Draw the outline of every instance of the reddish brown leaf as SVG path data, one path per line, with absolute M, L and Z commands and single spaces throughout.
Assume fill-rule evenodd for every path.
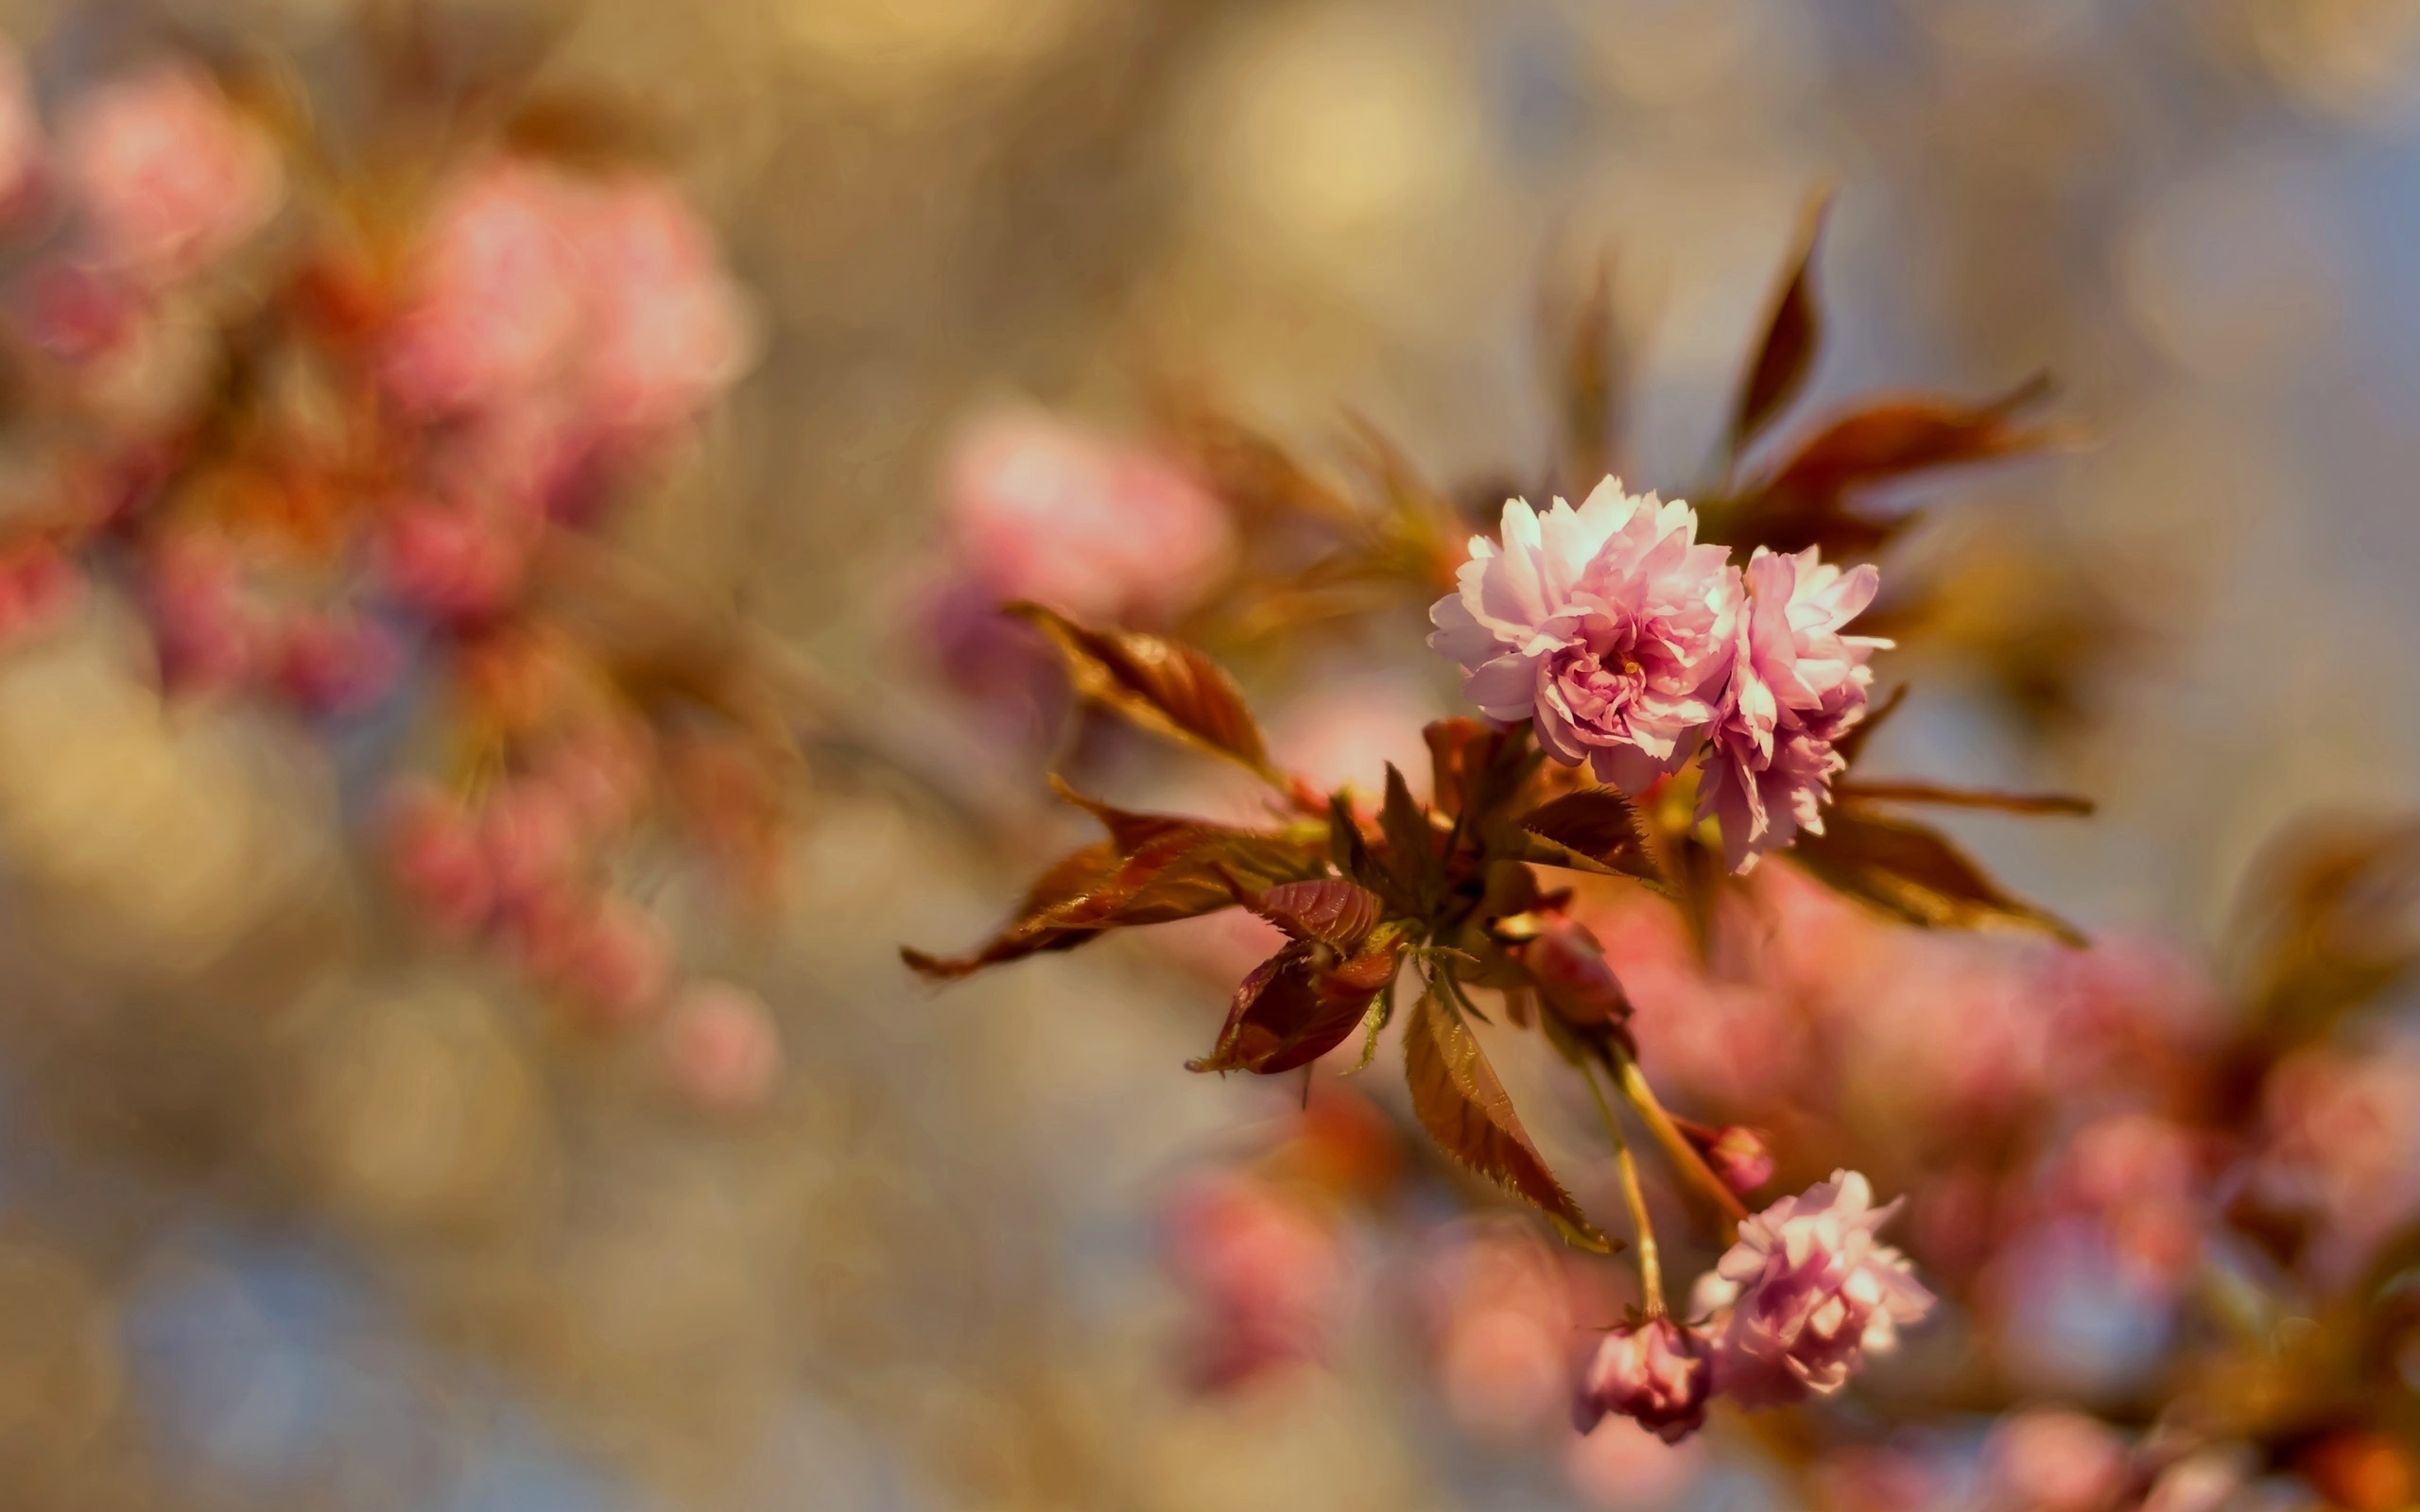
M 1418 1002 L 1406 1027 L 1406 1067 L 1416 1116 L 1440 1147 L 1466 1167 L 1540 1208 L 1573 1243 L 1600 1251 L 1610 1246 L 1553 1175 L 1531 1141 L 1475 1036 L 1433 991 Z
M 1171 921 L 1210 913 L 1236 904 L 1236 886 L 1260 887 L 1318 876 L 1323 869 L 1322 847 L 1313 840 L 1163 816 L 1136 814 L 1077 799 L 1101 820 L 1114 837 L 1064 856 L 1036 879 L 1011 922 L 975 953 L 949 958 L 903 949 L 903 960 L 921 974 L 947 980 L 1034 954 L 1073 949 L 1109 929 Z
M 1811 371 L 1821 340 L 1821 316 L 1812 286 L 1814 258 L 1830 198 L 1826 195 L 1815 200 L 1805 216 L 1788 273 L 1776 296 L 1757 352 L 1748 369 L 1734 406 L 1730 436 L 1734 455 L 1747 446 L 1801 392 Z
M 1802 444 L 1778 467 L 1767 487 L 1777 492 L 1813 496 L 1836 495 L 1933 469 L 1989 460 L 2048 445 L 2062 435 L 2056 427 L 2021 421 L 2016 416 L 2045 393 L 2047 386 L 2037 378 L 1996 399 L 1972 405 L 1936 396 L 1917 395 L 1871 404 L 1835 419 Z
M 1381 901 L 1367 889 L 1340 877 L 1285 883 L 1241 900 L 1251 911 L 1276 924 L 1295 940 L 1322 942 L 1345 953 L 1357 950 L 1381 919 Z
M 1802 833 L 1790 852 L 1797 862 L 1835 889 L 1876 905 L 1909 921 L 1930 927 L 1969 928 L 1995 921 L 2013 922 L 2042 930 L 2072 944 L 2086 943 L 2079 932 L 2048 912 L 2007 894 L 1950 841 L 1927 826 L 1841 803 L 1825 816 L 1824 833 Z
M 2013 793 L 1990 790 L 1953 788 L 1925 782 L 1841 782 L 1836 790 L 1842 800 L 1890 801 L 2024 814 L 2088 816 L 2096 810 L 2092 800 L 2070 795 Z
M 1244 1071 L 1270 1075 L 1307 1065 L 1350 1037 L 1397 973 L 1409 936 L 1400 930 L 1381 931 L 1359 954 L 1344 957 L 1317 940 L 1291 942 L 1252 972 L 1238 988 L 1219 1040 L 1210 1056 L 1188 1063 L 1188 1069 L 1202 1072 Z
M 1566 480 L 1581 490 L 1616 468 L 1616 437 L 1628 385 L 1630 358 L 1615 304 L 1611 258 L 1600 259 L 1565 333 L 1554 331 L 1551 314 L 1542 305 L 1539 323 L 1546 345 L 1561 348 L 1562 361 L 1553 378 L 1562 425 Z
M 1386 789 L 1380 816 L 1382 833 L 1386 840 L 1388 864 L 1403 891 L 1415 902 L 1415 911 L 1426 914 L 1443 889 L 1444 877 L 1438 847 L 1439 836 L 1430 822 L 1427 810 L 1412 798 L 1401 772 L 1390 762 L 1386 767 Z
M 1613 869 L 1642 878 L 1661 877 L 1648 851 L 1636 812 L 1627 799 L 1611 788 L 1584 788 L 1560 796 L 1532 810 L 1519 820 L 1520 827 Z
M 1537 758 L 1525 725 L 1505 730 L 1469 718 L 1450 718 L 1426 725 L 1423 733 L 1431 754 L 1433 802 L 1442 812 L 1473 827 L 1496 806 L 1510 799 Z
M 1093 631 L 1040 605 L 1021 603 L 1009 606 L 1009 611 L 1036 625 L 1059 650 L 1077 692 L 1134 723 L 1168 737 L 1227 757 L 1273 781 L 1263 737 L 1232 679 L 1204 655 L 1181 642 L 1138 631 Z

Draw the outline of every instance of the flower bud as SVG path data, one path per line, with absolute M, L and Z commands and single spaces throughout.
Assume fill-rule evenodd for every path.
M 1760 1133 L 1740 1125 L 1727 1125 L 1710 1131 L 1703 1141 L 1693 1137 L 1708 1165 L 1731 1191 L 1743 1195 L 1751 1194 L 1772 1178 L 1776 1163 L 1769 1146 Z
M 1629 1417 L 1668 1443 L 1676 1443 L 1703 1425 L 1711 1383 L 1711 1349 L 1707 1340 L 1697 1332 L 1662 1316 L 1609 1332 L 1582 1374 L 1574 1407 L 1574 1426 L 1587 1434 L 1608 1414 Z
M 1549 1006 L 1563 1019 L 1576 1025 L 1618 1027 L 1628 1021 L 1632 1008 L 1623 988 L 1607 962 L 1597 939 L 1582 924 L 1559 919 L 1552 922 L 1529 945 L 1524 962 Z

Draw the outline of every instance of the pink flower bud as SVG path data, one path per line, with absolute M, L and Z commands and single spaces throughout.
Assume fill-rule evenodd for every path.
M 147 590 L 147 606 L 153 626 L 163 681 L 173 691 L 195 692 L 232 687 L 251 681 L 262 653 L 262 631 L 238 563 L 230 549 L 206 540 L 174 541 L 156 554 Z
M 404 790 L 389 801 L 385 836 L 389 863 L 401 888 L 423 916 L 443 932 L 458 936 L 473 935 L 486 924 L 494 901 L 494 888 L 475 822 L 459 802 L 428 787 L 414 785 Z
M 665 1032 L 666 1065 L 674 1087 L 692 1103 L 714 1111 L 740 1111 L 761 1105 L 776 1087 L 784 1059 L 778 1031 L 764 1000 L 752 991 L 728 983 L 702 980 L 682 990 L 669 1012 Z
M 1620 1027 L 1631 1017 L 1631 1003 L 1595 936 L 1583 924 L 1558 919 L 1527 947 L 1525 964 L 1549 1006 L 1568 1022 L 1582 1025 Z
M 1713 1131 L 1701 1149 L 1709 1166 L 1730 1190 L 1744 1195 L 1752 1193 L 1772 1179 L 1776 1162 L 1763 1137 L 1755 1131 L 1739 1125 L 1727 1125 Z
M 670 935 L 656 918 L 626 898 L 608 896 L 568 940 L 558 968 L 562 984 L 608 1025 L 620 1026 L 635 1022 L 659 1002 L 671 974 L 674 952 Z
M 566 879 L 578 860 L 579 837 L 570 810 L 557 793 L 540 783 L 526 780 L 508 784 L 487 801 L 479 820 L 480 840 L 502 903 L 530 900 Z
M 49 544 L 36 543 L 0 557 L 0 645 L 53 624 L 78 601 L 83 581 L 65 557 Z
M 518 587 L 527 563 L 527 550 L 509 531 L 466 510 L 422 503 L 405 507 L 389 521 L 382 536 L 378 556 L 381 574 L 389 590 L 406 605 L 441 619 L 475 620 L 497 611 Z
M 1711 1345 L 1701 1333 L 1668 1318 L 1659 1317 L 1616 1329 L 1606 1336 L 1582 1374 L 1573 1411 L 1574 1426 L 1585 1435 L 1609 1414 L 1631 1418 L 1668 1443 L 1676 1443 L 1703 1426 L 1713 1376 Z

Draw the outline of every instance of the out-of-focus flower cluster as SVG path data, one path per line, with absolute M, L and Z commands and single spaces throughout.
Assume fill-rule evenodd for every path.
M 740 897 L 766 895 L 791 764 L 786 730 L 727 669 L 688 665 L 659 625 L 597 623 L 597 580 L 629 591 L 630 570 L 603 544 L 621 505 L 679 466 L 701 421 L 753 357 L 752 316 L 708 228 L 665 171 L 638 161 L 562 157 L 501 133 L 469 134 L 402 180 L 366 167 L 389 150 L 373 119 L 364 141 L 335 141 L 271 94 L 172 55 L 82 82 L 43 119 L 13 53 L 2 70 L 11 385 L 32 401 L 18 428 L 35 479 L 0 520 L 0 634 L 22 639 L 61 620 L 92 581 L 142 614 L 167 696 L 253 698 L 384 753 L 364 777 L 377 841 L 400 893 L 438 936 L 493 947 L 599 1026 L 631 1027 L 683 1003 L 675 940 L 638 884 L 677 857 L 700 857 Z M 728 1105 L 762 1095 L 776 1053 L 761 1005 L 707 983 L 670 1036 L 706 1102 Z

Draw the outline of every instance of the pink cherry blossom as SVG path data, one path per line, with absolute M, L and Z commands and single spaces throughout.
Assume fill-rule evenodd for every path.
M 416 260 L 403 314 L 389 341 L 382 369 L 389 387 L 407 407 L 425 413 L 452 413 L 537 396 L 561 376 L 580 332 L 584 270 L 579 245 L 578 191 L 562 173 L 550 167 L 506 157 L 480 165 L 449 186 L 434 216 L 433 229 Z
M 1912 1276 L 1906 1258 L 1874 1237 L 1899 1204 L 1873 1207 L 1870 1184 L 1858 1172 L 1837 1171 L 1831 1179 L 1779 1200 L 1740 1225 L 1737 1242 L 1698 1283 L 1692 1311 L 1718 1315 L 1709 1327 L 1718 1340 L 1717 1383 L 1720 1389 L 1748 1406 L 1776 1405 L 1839 1390 L 1867 1354 L 1894 1349 L 1898 1329 L 1927 1316 L 1934 1298 Z
M 1844 574 L 1811 547 L 1792 556 L 1757 549 L 1746 571 L 1746 607 L 1737 617 L 1729 684 L 1712 737 L 1699 812 L 1720 819 L 1727 859 L 1735 871 L 1748 869 L 1758 853 L 1788 844 L 1800 829 L 1822 833 L 1821 809 L 1833 776 L 1845 765 L 1833 743 L 1863 718 L 1872 677 L 1866 659 L 1888 641 L 1840 634 L 1841 628 L 1873 601 L 1879 575 L 1870 563 Z
M 1617 1327 L 1605 1336 L 1583 1373 L 1574 1405 L 1574 1426 L 1585 1435 L 1609 1414 L 1630 1418 L 1668 1443 L 1676 1443 L 1703 1426 L 1714 1372 L 1713 1349 L 1704 1334 L 1667 1318 L 1657 1316 L 1633 1326 Z
M 1345 1270 L 1336 1232 L 1317 1213 L 1264 1180 L 1223 1171 L 1190 1179 L 1174 1196 L 1167 1215 L 1166 1243 L 1170 1270 L 1195 1307 L 1194 1380 L 1204 1390 L 1230 1390 L 1281 1366 L 1322 1359 L 1328 1347 L 1328 1319 L 1341 1292 Z
M 1491 718 L 1511 722 L 1533 718 L 1540 746 L 1567 765 L 1588 762 L 1600 779 L 1634 792 L 1685 762 L 1716 712 L 1736 640 L 1740 580 L 1721 546 L 1695 544 L 1696 515 L 1686 503 L 1626 494 L 1617 480 L 1607 477 L 1577 510 L 1560 498 L 1543 514 L 1518 498 L 1505 504 L 1498 541 L 1477 536 L 1458 577 L 1460 591 L 1433 606 L 1431 645 L 1463 667 L 1466 696 Z
M 259 231 L 276 212 L 285 190 L 282 165 L 267 134 L 242 118 L 209 75 L 189 64 L 172 63 L 98 87 L 70 107 L 60 131 L 60 157 L 65 184 L 85 219 L 94 257 L 142 284 L 157 284 L 189 277 Z
M 1995 1427 L 1985 1451 L 1987 1487 L 1984 1504 L 1993 1512 L 2098 1512 L 2116 1503 L 2130 1476 L 2129 1453 L 2124 1440 L 2108 1424 L 2068 1409 L 2038 1408 L 2013 1415 Z
M 945 467 L 943 488 L 948 519 L 966 569 L 1000 598 L 1029 598 L 1086 620 L 1163 619 L 1188 608 L 1226 572 L 1236 547 L 1233 525 L 1223 506 L 1184 471 L 1152 452 L 1119 444 L 1032 408 L 1009 408 L 977 418 L 954 440 Z
M 445 935 L 465 938 L 486 927 L 495 901 L 495 887 L 475 817 L 456 798 L 418 782 L 405 787 L 389 798 L 384 829 L 388 862 L 401 889 L 420 915 Z
M 671 1006 L 665 1026 L 665 1062 L 674 1087 L 693 1105 L 712 1111 L 737 1112 L 762 1105 L 773 1092 L 781 1075 L 783 1055 L 778 1030 L 764 1000 L 752 991 L 729 983 L 703 980 L 684 988 Z
M 713 234 L 670 183 L 634 174 L 600 189 L 582 218 L 588 308 L 583 347 L 584 399 L 596 423 L 617 431 L 650 433 L 689 418 L 738 377 L 751 356 L 752 335 L 746 305 L 720 266 Z
M 659 1004 L 673 971 L 674 943 L 664 924 L 643 907 L 626 898 L 610 895 L 598 901 L 570 933 L 556 967 L 560 981 L 607 1027 L 625 1026 L 640 1019 Z
M 1436 1246 L 1426 1265 L 1436 1321 L 1436 1367 L 1439 1385 L 1448 1410 L 1461 1427 L 1489 1441 L 1512 1443 L 1559 1423 L 1571 1393 L 1576 1318 L 1612 1301 L 1582 1294 L 1590 1278 L 1530 1234 L 1515 1228 L 1488 1227 L 1462 1234 Z

